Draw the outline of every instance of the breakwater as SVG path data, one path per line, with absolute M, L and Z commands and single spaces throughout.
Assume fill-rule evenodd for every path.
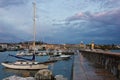
M 115 76 L 119 79 L 120 79 L 120 53 L 107 52 L 101 51 L 92 51 L 80 50 L 81 54 L 89 60 L 94 63 L 99 64 L 101 65 Z

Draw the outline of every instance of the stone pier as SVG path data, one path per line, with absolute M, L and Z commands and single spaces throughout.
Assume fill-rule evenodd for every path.
M 103 66 L 104 69 L 111 73 L 112 73 L 112 76 L 113 74 L 116 78 L 120 79 L 120 53 L 105 52 L 101 51 L 103 52 L 97 51 L 81 51 L 81 54 L 87 59 L 93 63 L 96 64 Z
M 98 56 L 97 55 L 96 53 L 92 54 L 94 53 L 90 53 L 83 51 L 79 52 L 76 52 L 74 58 L 73 74 L 73 79 L 70 80 L 120 80 L 116 78 L 119 78 L 119 69 L 117 68 L 120 68 L 119 64 L 118 66 L 119 60 L 120 59 L 116 57 L 114 61 L 113 56 L 111 61 L 111 58 L 105 56 L 104 57 L 102 53 L 102 57 Z M 111 64 L 111 67 L 108 66 Z M 105 61 L 104 59 L 106 57 Z

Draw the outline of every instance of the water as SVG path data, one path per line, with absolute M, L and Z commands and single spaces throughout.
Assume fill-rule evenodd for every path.
M 58 61 L 50 65 L 49 66 L 49 70 L 51 70 L 52 71 L 54 76 L 57 75 L 62 75 L 68 79 L 69 80 L 71 80 L 72 71 L 73 57 L 72 55 L 71 59 L 62 61 Z M 25 74 L 29 73 L 30 76 L 34 77 L 35 73 L 39 70 L 15 70 L 6 68 L 0 64 L 0 80 L 2 80 L 4 78 L 14 75 L 23 76 L 21 77 L 25 76 Z M 0 63 L 6 61 L 16 61 L 17 59 L 13 57 L 8 56 L 8 54 L 11 54 L 16 55 L 17 51 L 10 51 L 6 52 L 0 52 Z M 48 57 L 49 56 L 37 56 L 36 59 L 36 61 L 42 62 L 43 61 L 47 61 Z M 30 58 L 30 56 L 27 56 L 27 58 Z
M 115 52 L 120 53 L 120 50 L 111 50 L 111 52 Z

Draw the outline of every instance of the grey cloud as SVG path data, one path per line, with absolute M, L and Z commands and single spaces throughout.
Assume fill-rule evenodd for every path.
M 87 40 L 85 41 L 92 40 L 96 40 L 96 41 L 104 43 L 115 42 L 119 43 L 120 37 L 119 33 L 120 31 L 120 17 L 119 12 L 120 14 L 120 9 L 112 9 L 114 10 L 107 11 L 96 13 L 92 14 L 94 13 L 85 12 L 83 13 L 78 13 L 66 19 L 66 21 L 67 21 L 71 24 L 65 26 L 69 26 L 69 30 L 67 27 L 65 31 L 66 32 L 71 33 L 72 31 L 72 37 L 73 35 L 75 39 L 76 37 L 78 41 L 81 40 Z M 82 20 L 84 20 L 83 24 L 82 21 Z
M 119 7 L 120 5 L 120 0 L 85 0 L 89 2 L 89 3 L 92 2 L 96 4 L 100 4 L 98 5 L 102 8 L 110 8 Z
M 29 39 L 31 38 L 27 36 L 29 35 L 30 37 L 30 35 L 21 30 L 17 30 L 19 29 L 13 27 L 13 25 L 6 23 L 1 21 L 0 24 L 0 42 L 15 42 L 26 41 L 24 40 L 27 39 L 26 40 Z M 27 37 L 25 38 L 23 37 Z
M 94 14 L 90 13 L 89 14 L 83 13 L 82 12 L 74 15 L 75 16 L 72 16 L 66 19 L 66 21 L 70 22 L 78 20 L 84 20 L 92 22 L 94 21 L 97 22 L 95 21 L 109 25 L 116 25 L 120 26 L 120 17 L 119 12 L 120 14 L 120 9 L 115 9 L 113 10 L 103 12 L 95 13 Z
M 27 1 L 29 0 L 0 0 L 0 7 L 5 7 L 13 5 L 18 5 L 23 4 Z

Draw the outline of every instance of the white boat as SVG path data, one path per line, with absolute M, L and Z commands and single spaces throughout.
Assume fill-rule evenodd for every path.
M 49 60 L 66 60 L 70 58 L 72 56 L 68 55 L 52 55 L 54 56 L 50 56 Z
M 22 51 L 20 52 L 19 52 L 15 55 L 20 56 L 32 56 L 33 55 L 33 51 Z M 35 53 L 36 51 L 35 55 L 38 56 L 45 56 L 49 53 L 46 51 L 40 51 L 36 50 Z
M 34 51 L 32 59 L 28 59 L 18 56 L 11 55 L 9 56 L 15 57 L 21 59 L 25 59 L 23 60 L 25 61 L 21 60 L 14 62 L 10 63 L 12 62 L 2 62 L 1 64 L 6 67 L 8 68 L 17 69 L 41 69 L 48 68 L 48 65 L 43 64 L 45 63 L 40 63 L 35 61 L 35 26 L 36 28 L 35 21 L 35 5 L 36 5 L 34 2 L 33 6 L 34 4 L 34 21 L 33 19 L 34 23 L 34 42 L 33 43 Z
M 32 56 L 34 54 L 31 52 L 21 51 L 23 52 L 19 52 L 15 55 L 20 56 Z
M 29 59 L 17 56 L 12 55 L 8 55 L 14 57 L 21 59 L 25 59 L 23 60 L 19 60 L 15 62 L 2 62 L 1 64 L 6 67 L 8 68 L 15 69 L 43 69 L 48 68 L 48 65 L 43 64 L 45 63 L 40 63 L 35 61 L 35 55 L 34 53 L 32 59 Z
M 41 56 L 46 56 L 47 54 L 47 52 L 43 51 L 45 52 L 41 51 L 39 53 L 38 51 L 36 55 Z
M 48 67 L 48 65 L 45 65 L 45 64 L 34 61 L 25 61 L 19 60 L 21 61 L 12 62 L 14 63 L 11 62 L 7 62 L 1 63 L 2 65 L 8 68 L 15 69 L 20 69 L 24 70 L 25 69 L 26 70 L 27 69 L 31 70 L 36 69 L 47 69 Z
M 61 58 L 70 58 L 70 55 L 60 55 Z
M 22 56 L 26 54 L 23 52 L 19 52 L 15 55 L 20 56 Z

